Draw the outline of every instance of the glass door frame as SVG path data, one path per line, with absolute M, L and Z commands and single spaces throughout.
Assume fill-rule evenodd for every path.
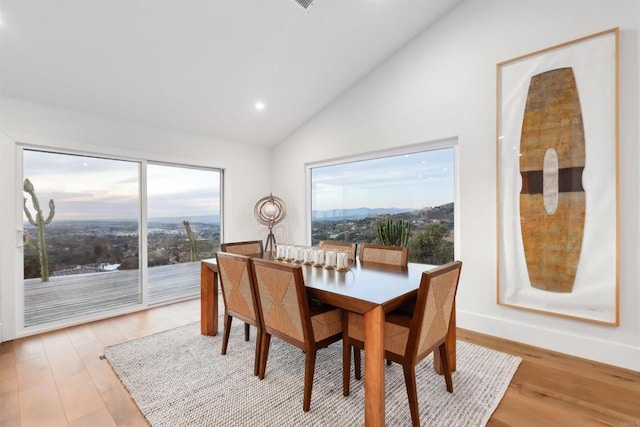
M 0 341 L 10 339 L 24 337 L 35 334 L 147 309 L 153 306 L 173 303 L 173 301 L 150 305 L 148 299 L 147 212 L 147 186 L 146 177 L 147 163 L 216 171 L 220 172 L 220 241 L 223 241 L 224 219 L 224 168 L 180 164 L 110 153 L 107 149 L 105 153 L 98 153 L 85 150 L 71 149 L 58 145 L 43 145 L 14 141 L 7 137 L 11 142 L 12 148 L 15 152 L 15 168 L 14 175 L 15 185 L 13 233 L 15 237 L 4 247 L 8 250 L 11 243 L 13 256 L 3 258 L 2 265 L 8 267 L 13 266 L 13 274 L 7 275 L 12 278 L 0 286 L 1 320 Z M 24 233 L 23 214 L 23 153 L 25 149 L 72 155 L 95 157 L 106 159 L 128 161 L 138 163 L 138 181 L 139 197 L 137 218 L 139 227 L 138 248 L 139 277 L 141 288 L 141 303 L 92 314 L 80 316 L 28 327 L 24 327 L 24 251 L 20 244 L 21 237 Z M 2 135 L 3 141 L 6 135 Z M 3 336 L 3 330 L 7 331 Z

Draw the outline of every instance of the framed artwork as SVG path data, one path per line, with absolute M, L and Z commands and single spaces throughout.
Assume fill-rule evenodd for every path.
M 618 244 L 618 50 L 619 29 L 615 28 L 505 61 L 497 64 L 497 190 L 498 264 L 497 303 L 502 305 L 610 325 L 619 325 Z

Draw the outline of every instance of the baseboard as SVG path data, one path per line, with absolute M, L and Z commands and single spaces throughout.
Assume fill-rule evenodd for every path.
M 525 344 L 543 348 L 602 363 L 640 372 L 640 348 L 616 342 L 539 327 L 533 325 L 457 310 L 456 315 L 457 326 L 461 328 L 498 337 Z

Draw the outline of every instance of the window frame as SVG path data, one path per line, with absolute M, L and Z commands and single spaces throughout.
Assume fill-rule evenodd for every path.
M 24 257 L 17 254 L 22 252 L 18 247 L 14 252 L 15 256 L 14 265 L 14 279 L 9 286 L 14 287 L 13 298 L 14 310 L 9 310 L 13 319 L 14 333 L 10 334 L 18 338 L 66 327 L 117 316 L 175 302 L 174 300 L 151 304 L 148 300 L 147 212 L 147 165 L 151 164 L 212 171 L 217 171 L 220 175 L 220 242 L 224 242 L 224 183 L 225 169 L 221 167 L 207 166 L 165 161 L 139 155 L 130 155 L 118 153 L 117 149 L 101 151 L 95 151 L 82 148 L 69 148 L 59 141 L 51 145 L 25 142 L 21 140 L 14 141 L 16 163 L 15 178 L 16 195 L 15 199 L 15 210 L 16 226 L 21 228 L 23 218 L 22 199 L 24 150 L 40 151 L 55 154 L 95 157 L 108 160 L 125 161 L 138 163 L 139 177 L 138 183 L 139 193 L 138 214 L 139 234 L 138 238 L 139 252 L 139 264 L 141 291 L 141 303 L 103 312 L 85 315 L 27 327 L 24 326 L 24 288 L 23 284 Z M 2 310 L 4 318 L 4 302 L 0 300 L 3 305 Z M 11 328 L 11 321 L 6 325 Z
M 454 219 L 454 259 L 459 259 L 460 233 L 459 227 L 460 223 L 459 192 L 460 179 L 459 172 L 459 149 L 457 137 L 452 137 L 432 141 L 396 147 L 388 149 L 365 152 L 349 156 L 338 157 L 320 161 L 309 162 L 305 163 L 305 240 L 307 245 L 311 245 L 312 239 L 312 186 L 311 177 L 313 168 L 329 166 L 388 157 L 442 149 L 452 149 L 454 158 L 454 183 L 453 187 Z

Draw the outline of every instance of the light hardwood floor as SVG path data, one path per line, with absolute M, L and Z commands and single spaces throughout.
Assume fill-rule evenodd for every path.
M 200 320 L 200 300 L 191 300 L 119 317 L 78 326 L 0 344 L 0 426 L 145 426 L 147 423 L 106 361 L 99 359 L 105 346 Z M 489 426 L 601 426 L 640 427 L 640 373 L 616 368 L 460 329 L 458 338 L 522 357 L 523 361 L 513 379 L 505 396 L 489 422 Z

